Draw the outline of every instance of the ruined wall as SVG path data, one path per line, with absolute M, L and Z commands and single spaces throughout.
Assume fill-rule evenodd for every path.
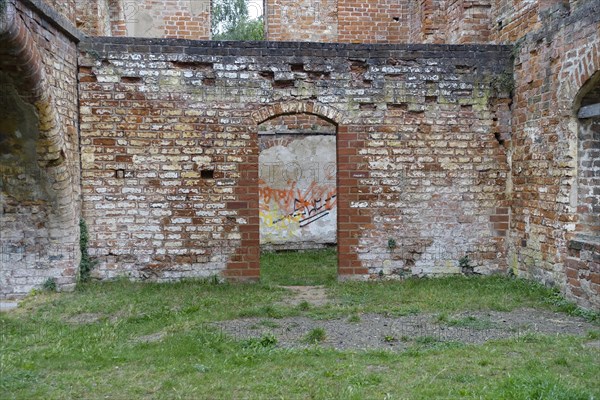
M 492 21 L 491 14 L 493 0 L 448 0 L 446 13 L 448 26 L 445 41 L 447 43 L 488 43 L 490 40 L 490 30 Z
M 368 1 L 340 0 L 304 0 L 300 1 L 280 0 L 267 0 L 265 4 L 266 10 L 266 39 L 273 41 L 307 41 L 330 42 L 363 43 L 409 43 L 409 36 L 412 5 L 410 1 L 385 0 Z
M 260 235 L 261 248 L 269 250 L 314 249 L 337 244 L 336 131 L 335 125 L 319 117 L 308 114 L 293 114 L 279 117 L 266 121 L 258 126 L 260 152 L 259 159 L 259 189 Z
M 77 27 L 90 36 L 118 36 L 141 37 L 201 39 L 208 39 L 210 35 L 210 0 L 171 0 L 167 2 L 160 0 L 77 0 Z
M 512 204 L 510 261 L 514 270 L 523 275 L 561 288 L 581 305 L 598 307 L 600 296 L 598 257 L 593 240 L 585 245 L 574 243 L 571 250 L 571 239 L 581 241 L 578 235 L 582 230 L 578 190 L 579 156 L 578 134 L 580 123 L 576 116 L 578 108 L 577 95 L 582 87 L 600 68 L 600 3 L 591 0 L 572 3 L 557 1 L 541 4 L 521 2 L 521 12 L 506 18 L 497 34 L 498 40 L 517 40 L 515 67 L 515 79 L 513 111 L 512 164 Z M 587 251 L 579 251 L 583 246 Z
M 23 2 L 26 3 L 30 2 L 34 4 L 45 3 L 52 8 L 56 12 L 64 17 L 68 20 L 73 23 L 76 17 L 76 2 L 81 1 L 81 0 L 30 0 Z
M 409 23 L 411 14 L 410 1 L 384 0 L 363 1 L 359 0 L 338 0 L 338 41 L 353 43 L 407 43 L 409 35 Z
M 60 289 L 71 288 L 75 282 L 79 258 L 79 162 L 76 48 L 77 32 L 56 13 L 47 8 L 30 8 L 31 2 L 8 1 L 0 12 L 0 297 L 22 296 L 32 289 L 39 287 L 49 278 L 53 278 Z
M 265 36 L 267 40 L 278 41 L 302 41 L 325 42 L 336 42 L 338 37 L 337 18 L 337 0 L 310 0 L 299 2 L 296 0 L 269 0 L 266 2 L 265 23 Z
M 92 36 L 110 36 L 114 33 L 111 18 L 111 14 L 117 16 L 120 9 L 120 0 L 78 0 L 76 3 L 76 27 L 86 34 Z M 119 28 L 115 25 L 115 31 Z
M 365 1 L 343 0 L 305 0 L 293 2 L 286 0 L 268 0 L 266 4 L 267 14 L 267 40 L 277 40 L 366 43 L 489 43 L 492 14 L 492 0 L 387 0 Z
M 242 278 L 258 278 L 259 224 L 258 125 L 283 114 L 314 114 L 337 125 L 337 192 L 339 271 L 342 276 L 395 275 L 457 272 L 458 259 L 468 253 L 480 271 L 502 270 L 508 216 L 506 190 L 508 167 L 505 148 L 495 138 L 493 78 L 510 72 L 508 47 L 487 46 L 384 46 L 282 43 L 231 43 L 117 39 L 90 39 L 81 46 L 80 66 L 83 214 L 90 227 L 91 253 L 99 262 L 96 274 L 105 277 L 124 274 L 139 278 L 166 279 L 214 274 Z M 389 238 L 397 240 L 393 249 L 388 248 Z

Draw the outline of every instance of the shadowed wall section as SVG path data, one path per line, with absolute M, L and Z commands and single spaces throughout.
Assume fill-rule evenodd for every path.
M 0 223 L 1 233 L 0 270 L 1 296 L 21 295 L 49 279 L 54 279 L 59 288 L 71 288 L 75 281 L 79 257 L 78 232 L 79 200 L 77 120 L 75 38 L 65 35 L 58 27 L 41 21 L 49 16 L 35 14 L 23 4 L 8 1 L 0 12 L 0 191 Z M 34 15 L 34 18 L 23 18 L 23 15 Z

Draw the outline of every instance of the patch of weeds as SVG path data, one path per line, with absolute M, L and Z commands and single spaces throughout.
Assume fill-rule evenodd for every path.
M 57 290 L 57 286 L 55 278 L 49 277 L 51 278 L 46 279 L 42 285 L 42 289 L 47 292 L 56 292 Z
M 262 252 L 260 257 L 261 271 L 261 283 L 266 284 L 289 286 L 293 286 L 334 284 L 337 280 L 337 253 L 335 248 L 328 248 L 319 250 L 301 251 Z
M 465 255 L 458 260 L 458 265 L 461 270 L 462 273 L 466 276 L 470 276 L 476 274 L 474 268 L 476 267 L 471 264 L 471 260 L 469 259 L 468 255 Z
M 311 308 L 311 306 L 309 302 L 305 300 L 304 300 L 297 305 L 296 308 L 301 311 L 309 311 Z
M 316 327 L 318 328 L 314 328 L 305 335 L 303 339 L 303 342 L 309 344 L 317 344 L 322 342 L 325 341 L 326 337 L 326 330 L 320 327 Z
M 246 340 L 242 342 L 242 347 L 246 349 L 254 349 L 252 350 L 261 349 L 265 349 L 274 347 L 278 342 L 277 338 L 273 334 L 269 333 L 259 338 L 251 338 Z
M 573 316 L 583 317 L 587 322 L 593 323 L 600 324 L 600 311 L 595 311 L 582 308 L 577 306 L 575 303 L 568 300 L 562 295 L 558 289 L 553 289 L 551 292 L 544 300 L 545 303 L 550 304 L 557 308 L 561 311 Z
M 286 316 L 286 313 L 281 309 L 272 305 L 264 305 L 266 306 L 257 307 L 245 310 L 240 311 L 238 315 L 241 318 L 254 318 L 267 317 L 271 318 L 280 319 Z
M 437 338 L 432 336 L 420 336 L 416 338 L 415 339 L 415 343 L 421 345 L 429 345 L 440 342 L 441 341 Z
M 479 361 L 478 362 L 477 364 L 482 367 L 485 367 L 490 365 L 491 364 L 489 360 L 484 359 Z
M 388 241 L 387 246 L 390 251 L 392 251 L 397 247 L 397 243 L 395 239 L 393 238 L 389 238 Z
M 386 317 L 397 317 L 412 316 L 419 315 L 421 311 L 419 308 L 415 307 L 409 307 L 411 308 L 404 309 L 400 309 L 387 311 L 382 314 Z
M 349 383 L 354 386 L 359 387 L 372 386 L 381 384 L 384 380 L 377 374 L 371 373 L 371 374 L 355 376 L 349 379 Z
M 600 331 L 595 330 L 591 330 L 587 332 L 587 338 L 591 340 L 596 340 L 600 339 Z
M 359 323 L 361 322 L 361 318 L 360 315 L 356 314 L 352 314 L 352 315 L 348 317 L 347 321 L 350 323 Z
M 398 339 L 395 336 L 391 335 L 385 335 L 384 337 L 384 341 L 387 343 L 392 343 L 397 342 Z
M 493 390 L 494 398 L 511 399 L 541 399 L 564 400 L 588 400 L 596 397 L 589 393 L 585 392 L 576 388 L 569 387 L 559 379 L 551 377 L 530 377 L 512 376 L 505 379 L 499 383 L 499 387 L 495 390 Z
M 79 282 L 84 283 L 89 282 L 91 276 L 91 272 L 97 262 L 91 259 L 88 252 L 89 233 L 88 232 L 87 225 L 84 219 L 80 219 L 80 243 L 81 259 L 79 267 Z
M 543 335 L 534 333 L 532 332 L 527 332 L 525 333 L 520 335 L 513 339 L 517 342 L 524 343 L 541 343 L 548 342 L 549 338 Z
M 489 329 L 495 326 L 493 322 L 488 319 L 482 319 L 472 316 L 468 316 L 461 318 L 456 319 L 445 316 L 440 315 L 438 318 L 438 322 L 443 323 L 448 326 L 470 328 L 470 329 L 481 330 Z
M 554 359 L 553 362 L 555 365 L 567 367 L 569 365 L 568 360 L 564 357 L 561 357 Z

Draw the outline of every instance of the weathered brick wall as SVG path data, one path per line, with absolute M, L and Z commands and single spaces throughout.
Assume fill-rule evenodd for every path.
M 80 66 L 83 214 L 90 226 L 92 255 L 100 261 L 96 273 L 104 277 L 126 274 L 139 278 L 168 279 L 183 276 L 205 276 L 219 273 L 225 276 L 257 278 L 259 274 L 258 149 L 258 125 L 279 115 L 305 113 L 318 115 L 337 124 L 339 273 L 343 276 L 369 276 L 457 272 L 458 258 L 468 254 L 482 272 L 505 268 L 505 238 L 508 220 L 506 190 L 508 167 L 505 148 L 495 139 L 494 78 L 510 72 L 508 47 L 482 46 L 378 46 L 331 44 L 265 43 L 259 44 L 117 39 L 90 39 L 81 46 Z M 396 247 L 388 248 L 389 238 L 396 240 Z
M 445 40 L 446 43 L 488 43 L 490 38 L 492 0 L 448 0 L 446 5 L 447 9 L 447 23 L 448 21 L 447 34 Z
M 578 138 L 578 178 L 577 182 L 578 192 L 578 223 L 576 227 L 576 231 L 591 235 L 594 235 L 600 238 L 600 117 L 585 119 L 580 119 L 579 123 Z M 595 104 L 600 103 L 598 100 Z
M 336 42 L 338 37 L 337 6 L 337 0 L 308 0 L 300 2 L 296 0 L 269 0 L 266 3 L 265 34 L 266 40 L 277 41 L 303 41 L 326 42 Z
M 304 0 L 300 1 L 280 0 L 266 0 L 266 39 L 273 41 L 307 41 L 330 42 L 365 43 L 405 43 L 409 41 L 410 23 L 412 16 L 412 5 L 410 1 L 385 0 L 368 1 L 340 0 Z
M 338 41 L 353 43 L 408 43 L 409 31 L 409 22 L 411 18 L 411 6 L 409 1 L 385 0 L 373 0 L 368 2 L 359 0 L 338 0 Z
M 446 0 L 416 0 L 412 2 L 412 16 L 409 27 L 410 43 L 446 43 L 446 38 L 444 34 L 447 22 L 446 5 Z
M 580 123 L 576 116 L 578 106 L 576 97 L 581 88 L 600 68 L 600 3 L 591 0 L 578 2 L 567 7 L 565 2 L 551 2 L 535 16 L 531 15 L 534 4 L 527 7 L 499 32 L 499 40 L 519 40 L 516 48 L 514 101 L 513 105 L 512 172 L 512 195 L 511 264 L 516 271 L 542 282 L 558 286 L 582 304 L 598 304 L 600 293 L 597 285 L 579 285 L 572 273 L 568 273 L 565 263 L 569 255 L 568 242 L 580 231 L 578 205 L 578 135 Z M 540 21 L 529 25 L 517 21 L 536 20 Z M 581 265 L 591 266 L 587 257 Z M 570 257 L 578 257 L 575 251 Z
M 270 0 L 266 2 L 267 14 L 267 40 L 273 40 L 366 43 L 489 43 L 492 9 L 491 0 L 388 0 L 366 1 L 344 0 L 304 0 L 300 1 L 278 0 Z
M 210 0 L 171 0 L 167 1 L 159 0 L 79 0 L 77 4 L 77 26 L 91 36 L 118 36 L 199 39 L 208 39 L 210 35 Z
M 0 12 L 0 270 L 0 297 L 22 296 L 33 288 L 39 287 L 49 278 L 54 278 L 59 288 L 68 288 L 74 285 L 79 257 L 79 150 L 78 136 L 77 67 L 76 37 L 72 26 L 63 24 L 59 15 L 48 9 L 29 8 L 31 2 L 9 1 Z
M 74 23 L 76 16 L 76 3 L 83 0 L 41 0 L 47 4 L 60 14 L 70 21 Z M 40 0 L 34 2 L 39 2 Z
M 118 9 L 119 2 L 116 0 L 79 0 L 76 5 L 76 27 L 88 35 L 95 36 L 111 36 L 113 32 L 113 28 L 111 20 L 111 15 L 118 15 Z M 119 28 L 116 23 L 114 27 L 116 33 Z

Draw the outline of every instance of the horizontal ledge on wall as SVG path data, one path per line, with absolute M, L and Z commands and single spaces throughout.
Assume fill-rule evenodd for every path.
M 600 103 L 590 105 L 582 107 L 581 107 L 578 114 L 578 118 L 583 119 L 589 118 L 600 117 Z

